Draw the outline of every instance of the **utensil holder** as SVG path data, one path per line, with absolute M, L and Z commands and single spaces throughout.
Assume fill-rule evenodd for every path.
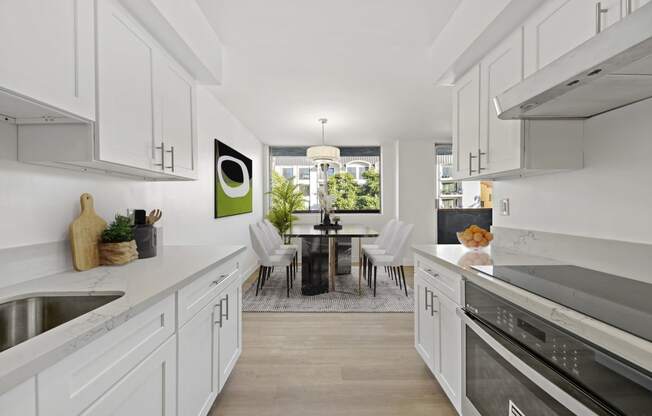
M 136 225 L 133 230 L 137 248 L 138 256 L 141 259 L 155 257 L 157 254 L 157 230 L 152 224 L 144 224 L 140 225 Z

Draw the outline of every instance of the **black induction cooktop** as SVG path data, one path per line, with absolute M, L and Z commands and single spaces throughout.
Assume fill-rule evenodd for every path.
M 601 272 L 570 265 L 521 265 L 517 266 L 501 265 L 492 266 L 473 266 L 474 269 L 596 319 L 652 342 L 652 284 L 646 283 Z

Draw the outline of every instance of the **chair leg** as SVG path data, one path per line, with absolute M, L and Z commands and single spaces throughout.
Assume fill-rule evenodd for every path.
M 271 275 L 272 269 L 271 267 L 265 267 L 265 269 L 263 275 L 262 284 L 261 288 L 264 287 L 264 286 L 269 279 Z
M 259 267 L 258 275 L 256 283 L 256 291 L 255 296 L 258 296 L 260 286 L 261 282 L 261 278 L 263 269 L 263 265 Z
M 367 266 L 368 272 L 368 287 L 371 288 L 372 288 L 372 264 L 370 259 L 368 259 L 368 268 Z
M 397 268 L 396 266 L 395 271 L 397 278 L 397 280 L 399 284 L 399 289 L 401 290 L 403 289 L 403 285 L 400 271 L 398 267 Z
M 364 253 L 362 253 L 362 274 L 365 279 L 366 280 L 367 280 L 367 276 L 366 257 Z
M 373 275 L 374 273 L 373 280 L 373 296 L 376 297 L 376 284 L 377 270 L 377 266 L 374 266 Z
M 401 264 L 400 269 L 402 275 L 403 285 L 405 292 L 406 296 L 408 296 L 407 286 L 405 277 L 405 273 L 404 268 Z
M 286 266 L 286 285 L 287 297 L 289 297 L 290 293 L 290 265 Z

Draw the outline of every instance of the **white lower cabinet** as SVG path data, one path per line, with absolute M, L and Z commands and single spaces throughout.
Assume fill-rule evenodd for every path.
M 462 344 L 462 323 L 461 319 L 457 314 L 458 305 L 447 297 L 443 295 L 438 297 L 439 301 L 439 316 L 440 340 L 439 346 L 441 358 L 441 365 L 438 379 L 442 387 L 457 410 L 461 410 L 462 374 L 462 356 L 461 352 Z
M 216 296 L 184 325 L 179 329 L 179 415 L 190 416 L 203 416 L 208 413 L 216 397 L 225 384 L 241 353 L 241 281 L 238 273 L 233 273 L 219 284 Z
M 206 306 L 185 325 L 179 331 L 179 415 L 206 415 L 219 391 L 219 385 L 216 381 L 217 370 L 216 365 L 220 359 L 216 353 L 219 340 L 219 331 L 216 323 L 218 311 L 215 304 L 211 303 Z
M 439 326 L 438 317 L 431 306 L 434 292 L 432 286 L 417 274 L 415 277 L 414 289 L 415 297 L 415 347 L 430 370 L 434 373 L 439 372 L 440 361 L 439 346 L 434 344 L 439 341 Z
M 220 323 L 218 340 L 219 350 L 219 388 L 222 389 L 235 365 L 241 353 L 242 328 L 241 323 L 241 301 L 242 297 L 240 277 L 236 276 L 230 283 L 223 293 L 223 297 L 220 297 L 222 316 Z
M 33 377 L 22 383 L 1 395 L 0 396 L 0 415 L 5 416 L 36 416 L 36 384 L 35 377 Z
M 172 416 L 176 414 L 176 340 L 171 338 L 139 364 L 98 400 L 80 414 L 84 416 L 130 416 L 137 415 L 160 416 Z
M 457 411 L 461 413 L 462 377 L 462 320 L 457 314 L 458 304 L 443 293 L 440 289 L 436 277 L 416 267 L 415 274 L 415 346 L 418 352 L 435 377 Z
M 25 382 L 0 395 L 0 415 L 5 416 L 181 416 L 205 416 L 226 382 L 240 355 L 242 347 L 242 294 L 238 258 L 236 257 L 218 265 L 186 286 L 133 317 Z M 211 299 L 198 298 L 204 305 L 200 310 L 184 308 L 195 313 L 183 321 L 178 305 L 180 299 L 190 300 L 188 290 L 198 283 L 203 286 L 206 277 L 213 280 Z

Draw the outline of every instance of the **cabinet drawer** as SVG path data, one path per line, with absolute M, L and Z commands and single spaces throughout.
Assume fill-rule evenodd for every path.
M 175 332 L 175 309 L 174 296 L 172 295 L 114 329 L 107 334 L 92 342 L 41 373 L 37 377 L 39 389 L 38 400 L 39 409 L 47 409 L 47 414 L 54 416 L 76 416 L 103 395 Z
M 239 263 L 237 257 L 220 264 L 178 291 L 179 323 L 179 328 L 183 325 L 206 305 L 234 278 L 239 278 Z
M 422 257 L 415 254 L 415 272 L 420 273 L 433 283 L 435 287 L 457 304 L 460 305 L 462 301 L 462 278 L 459 274 Z

